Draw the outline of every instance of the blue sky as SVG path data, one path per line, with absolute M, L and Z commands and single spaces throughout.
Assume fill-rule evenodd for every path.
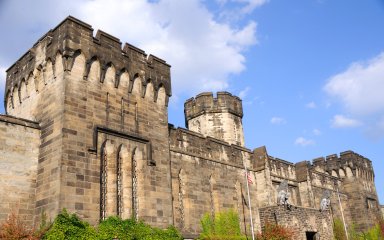
M 72 15 L 90 24 L 96 29 L 101 29 L 118 37 L 124 42 L 128 42 L 166 60 L 172 65 L 173 96 L 169 108 L 169 122 L 184 128 L 183 104 L 186 99 L 202 91 L 229 91 L 243 98 L 244 116 L 243 120 L 247 147 L 252 149 L 265 144 L 270 155 L 294 162 L 316 158 L 348 150 L 352 150 L 372 160 L 376 175 L 375 181 L 380 200 L 384 204 L 384 146 L 384 26 L 384 0 L 298 0 L 294 1 L 272 0 L 228 0 L 202 1 L 186 0 L 134 1 L 110 0 L 107 5 L 103 0 L 85 1 L 74 0 L 62 1 L 38 0 L 34 1 L 0 0 L 0 30 L 2 34 L 0 42 L 0 97 L 3 98 L 5 70 L 33 45 L 37 39 L 67 16 Z M 0 112 L 5 112 L 1 105 Z

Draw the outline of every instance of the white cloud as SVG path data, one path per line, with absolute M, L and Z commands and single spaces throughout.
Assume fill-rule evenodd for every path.
M 307 139 L 303 137 L 299 137 L 295 140 L 294 144 L 295 142 L 295 145 L 299 145 L 305 147 L 305 146 L 314 145 L 315 143 L 315 141 L 310 139 Z
M 0 12 L 0 28 L 5 29 L 7 33 L 1 38 L 4 43 L 0 47 L 0 51 L 9 61 L 1 64 L 11 65 L 23 52 L 13 55 L 15 51 L 7 50 L 11 46 L 22 46 L 26 50 L 42 35 L 57 24 L 65 17 L 70 14 L 92 25 L 94 29 L 100 29 L 136 46 L 167 61 L 172 66 L 171 71 L 173 92 L 175 96 L 185 93 L 189 95 L 205 90 L 214 91 L 227 89 L 229 85 L 229 76 L 244 71 L 246 67 L 245 51 L 257 43 L 256 31 L 257 25 L 253 20 L 244 24 L 236 21 L 231 22 L 220 20 L 219 15 L 230 8 L 226 5 L 218 11 L 210 11 L 206 2 L 197 0 L 183 1 L 176 0 L 138 1 L 112 0 L 108 1 L 98 0 L 89 1 L 70 0 L 56 3 L 46 0 L 38 0 L 28 3 L 18 0 L 5 2 Z M 234 0 L 230 5 L 250 11 L 266 2 L 265 0 Z
M 313 109 L 317 107 L 316 103 L 312 101 L 310 102 L 305 105 L 307 109 L 308 108 Z
M 220 6 L 222 8 L 226 8 L 220 13 L 219 17 L 223 19 L 232 20 L 240 19 L 245 15 L 249 14 L 256 8 L 268 2 L 270 0 L 216 0 L 216 1 Z
M 312 133 L 316 136 L 320 136 L 322 133 L 320 130 L 315 128 L 316 129 L 313 129 Z
M 277 125 L 281 125 L 286 123 L 286 120 L 284 118 L 278 117 L 272 117 L 270 121 L 271 124 Z
M 246 87 L 246 88 L 239 92 L 238 97 L 242 99 L 243 101 L 245 98 L 248 94 L 251 88 L 250 87 Z
M 361 122 L 355 119 L 349 118 L 342 115 L 335 115 L 331 121 L 331 126 L 335 128 L 351 128 L 361 126 L 362 124 Z
M 252 21 L 241 27 L 234 27 L 227 23 L 216 21 L 214 14 L 209 11 L 201 1 L 162 0 L 155 3 L 139 1 L 112 0 L 107 3 L 101 0 L 83 2 L 80 6 L 79 15 L 96 28 L 101 28 L 125 41 L 129 41 L 150 53 L 162 58 L 172 65 L 172 85 L 176 95 L 183 92 L 194 93 L 207 90 L 212 91 L 222 90 L 228 88 L 228 78 L 230 74 L 236 74 L 242 72 L 245 68 L 245 58 L 243 54 L 245 50 L 256 43 L 256 23 Z M 126 16 L 122 22 L 121 16 Z
M 357 62 L 350 65 L 348 69 L 341 73 L 335 75 L 330 78 L 324 88 L 327 93 L 335 97 L 341 101 L 347 110 L 354 114 L 363 115 L 380 113 L 384 114 L 384 96 L 383 92 L 384 86 L 384 52 L 366 62 Z

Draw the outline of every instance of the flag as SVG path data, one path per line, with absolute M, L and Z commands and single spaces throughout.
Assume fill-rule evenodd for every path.
M 252 178 L 248 171 L 246 172 L 245 173 L 247 177 L 248 182 L 249 184 L 253 184 Z

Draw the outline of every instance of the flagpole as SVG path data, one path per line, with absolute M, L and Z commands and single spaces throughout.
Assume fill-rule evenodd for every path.
M 248 172 L 246 167 L 244 163 L 245 175 L 245 177 L 247 189 L 248 200 L 249 206 L 250 221 L 251 225 L 252 240 L 255 240 L 254 234 L 254 230 L 252 214 L 251 202 L 249 189 L 248 176 Z
M 347 240 L 349 239 L 348 236 L 348 234 L 346 226 L 344 217 L 343 210 L 341 203 L 339 191 L 338 186 L 336 186 L 338 198 L 340 208 L 343 222 L 345 232 Z

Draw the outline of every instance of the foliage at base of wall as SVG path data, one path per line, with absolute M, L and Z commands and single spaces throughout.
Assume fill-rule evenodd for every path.
M 256 237 L 257 240 L 293 240 L 294 232 L 290 229 L 284 226 L 274 224 L 266 223 L 266 224 L 262 232 L 258 233 Z
M 7 220 L 1 224 L 0 225 L 0 239 L 21 239 L 36 240 L 40 239 L 44 232 L 29 228 L 25 223 L 21 221 L 19 217 L 13 212 L 9 215 L 9 216 Z
M 384 220 L 380 219 L 377 224 L 365 232 L 357 232 L 354 225 L 350 225 L 347 230 L 348 234 L 348 240 L 384 240 Z M 337 240 L 347 240 L 343 222 L 339 219 L 335 219 L 334 222 L 334 239 Z
M 130 219 L 124 220 L 117 217 L 110 217 L 100 223 L 98 227 L 94 227 L 82 220 L 74 214 L 69 214 L 65 209 L 55 218 L 54 222 L 47 227 L 43 224 L 41 225 L 39 230 L 30 229 L 24 224 L 20 220 L 15 214 L 12 214 L 7 221 L 0 225 L 0 239 L 22 239 L 35 240 L 39 239 L 52 240 L 96 240 L 103 239 L 108 240 L 116 238 L 122 240 L 181 240 L 183 239 L 180 233 L 172 226 L 171 226 L 166 229 L 161 229 L 152 227 L 147 224 Z
M 199 237 L 200 240 L 243 240 L 247 239 L 246 236 L 241 234 L 239 217 L 237 213 L 233 210 L 228 210 L 228 211 L 216 213 L 213 218 L 209 213 L 204 214 L 201 220 L 202 232 Z

